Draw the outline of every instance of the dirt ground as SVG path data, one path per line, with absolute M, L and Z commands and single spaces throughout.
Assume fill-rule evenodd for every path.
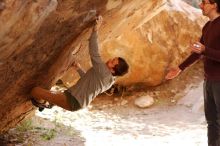
M 0 140 L 5 141 L 5 143 L 12 143 L 12 145 L 37 146 L 144 146 L 148 145 L 163 146 L 207 146 L 206 125 L 203 112 L 202 87 L 202 72 L 201 65 L 192 66 L 191 70 L 187 70 L 179 77 L 172 81 L 165 82 L 161 86 L 148 88 L 147 87 L 141 88 L 138 85 L 127 88 L 125 92 L 112 96 L 103 95 L 96 98 L 92 104 L 86 109 L 81 110 L 77 112 L 69 112 L 57 107 L 54 107 L 50 110 L 45 110 L 41 112 L 36 111 L 35 115 L 32 119 L 27 121 L 15 128 L 10 130 L 7 134 L 0 136 Z M 148 108 L 139 108 L 134 105 L 134 100 L 143 95 L 151 95 L 155 100 L 154 105 Z
M 35 130 L 30 130 L 25 132 L 26 139 L 24 139 L 22 144 L 16 144 L 18 145 L 51 146 L 129 146 L 144 146 L 148 145 L 169 146 L 174 146 L 178 145 L 183 146 L 206 146 L 206 124 L 204 118 L 203 112 L 193 112 L 191 107 L 177 104 L 175 105 L 161 104 L 161 103 L 147 109 L 139 109 L 133 105 L 131 99 L 126 105 L 121 105 L 120 101 L 112 105 L 112 100 L 108 99 L 108 103 L 102 99 L 104 101 L 97 106 L 97 108 L 95 103 L 92 108 L 83 110 L 73 113 L 61 109 L 55 106 L 52 110 L 46 110 L 42 112 L 36 112 L 36 116 L 32 120 Z M 54 136 L 52 139 L 48 140 L 42 138 L 43 133 L 45 133 L 45 129 L 55 129 Z M 14 138 L 17 139 L 19 134 Z M 37 127 L 42 127 L 38 129 Z

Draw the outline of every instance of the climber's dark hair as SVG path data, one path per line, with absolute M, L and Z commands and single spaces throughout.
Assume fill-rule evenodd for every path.
M 116 67 L 112 68 L 114 69 L 115 73 L 113 73 L 113 76 L 122 76 L 128 72 L 129 66 L 125 60 L 126 59 L 124 59 L 120 57 L 118 57 L 118 64 L 114 66 Z
M 212 4 L 216 3 L 217 5 L 217 12 L 220 13 L 220 0 L 210 0 L 208 1 Z

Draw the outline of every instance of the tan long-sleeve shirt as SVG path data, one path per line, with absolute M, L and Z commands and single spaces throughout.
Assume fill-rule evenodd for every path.
M 90 37 L 89 42 L 89 52 L 92 64 L 92 67 L 84 74 L 81 73 L 81 77 L 75 85 L 69 88 L 69 90 L 73 96 L 77 99 L 80 104 L 82 108 L 87 106 L 97 95 L 109 89 L 113 84 L 115 80 L 112 74 L 105 64 L 101 58 L 99 51 L 98 40 L 97 32 L 93 31 Z

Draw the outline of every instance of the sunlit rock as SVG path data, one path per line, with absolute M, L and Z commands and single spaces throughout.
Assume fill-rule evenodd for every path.
M 144 96 L 142 96 L 134 100 L 136 101 L 134 102 L 136 106 L 140 107 L 141 108 L 146 108 L 152 106 L 154 103 L 154 98 L 148 95 Z
M 179 64 L 191 51 L 187 48 L 192 41 L 197 41 L 201 33 L 201 28 L 204 23 L 201 18 L 201 14 L 200 10 L 194 8 L 181 1 L 150 1 L 146 2 L 141 0 L 136 0 L 124 5 L 120 10 L 112 14 L 109 19 L 106 20 L 106 25 L 103 26 L 103 33 L 101 34 L 102 46 L 102 51 L 104 58 L 110 58 L 118 55 L 127 59 L 131 67 L 129 74 L 119 80 L 120 83 L 125 84 L 132 84 L 142 82 L 148 85 L 158 85 L 163 81 L 166 70 L 170 67 Z

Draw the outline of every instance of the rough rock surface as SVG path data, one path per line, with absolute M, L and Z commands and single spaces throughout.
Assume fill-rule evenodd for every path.
M 5 9 L 0 12 L 0 82 L 0 106 L 1 110 L 0 115 L 1 122 L 0 127 L 0 131 L 4 131 L 22 120 L 27 114 L 33 110 L 28 97 L 30 90 L 33 86 L 39 85 L 48 88 L 54 83 L 62 72 L 66 70 L 74 58 L 70 54 L 75 49 L 70 47 L 74 41 L 85 29 L 91 25 L 91 20 L 84 21 L 88 12 L 94 7 L 100 12 L 106 9 L 107 0 L 99 0 L 90 1 L 86 0 L 80 1 L 65 0 L 67 1 L 47 0 L 5 0 Z
M 146 108 L 151 106 L 151 104 L 152 106 L 154 102 L 154 98 L 150 96 L 142 96 L 138 98 L 137 98 L 134 103 L 135 103 L 135 105 L 141 108 Z
M 162 81 L 167 68 L 175 65 L 182 61 L 189 53 L 187 49 L 188 44 L 193 40 L 198 40 L 204 20 L 201 16 L 200 12 L 179 0 L 151 0 L 147 2 L 140 0 L 127 0 L 123 1 L 107 0 L 95 0 L 91 1 L 87 0 L 19 0 L 2 0 L 0 5 L 0 98 L 0 120 L 0 132 L 4 132 L 15 125 L 29 115 L 34 110 L 29 100 L 29 93 L 31 88 L 38 85 L 48 89 L 62 76 L 66 82 L 77 78 L 77 74 L 71 75 L 69 74 L 72 70 L 67 71 L 70 64 L 74 61 L 79 61 L 87 70 L 90 66 L 87 45 L 90 32 L 88 28 L 92 25 L 94 17 L 88 17 L 88 12 L 94 10 L 103 15 L 105 21 L 100 32 L 100 38 L 101 54 L 105 60 L 114 56 L 121 56 L 128 60 L 131 67 L 129 74 L 117 81 L 121 84 L 133 84 L 142 82 L 152 86 L 160 84 Z

